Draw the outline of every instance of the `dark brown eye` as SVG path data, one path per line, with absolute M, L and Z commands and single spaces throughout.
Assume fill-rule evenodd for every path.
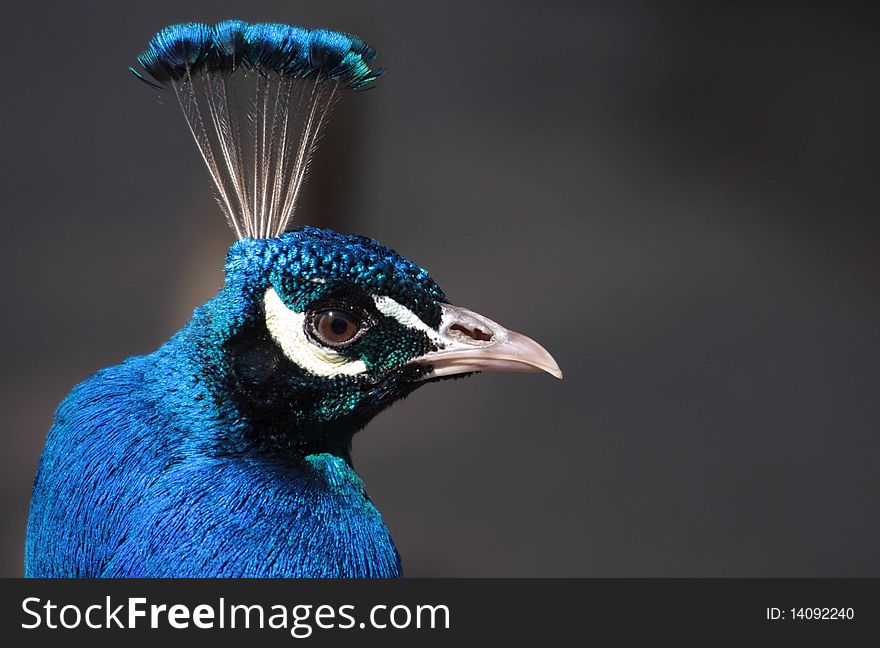
M 353 340 L 361 330 L 362 324 L 358 318 L 348 312 L 340 310 L 324 310 L 316 313 L 312 319 L 312 327 L 315 337 L 320 341 L 329 346 L 341 346 Z

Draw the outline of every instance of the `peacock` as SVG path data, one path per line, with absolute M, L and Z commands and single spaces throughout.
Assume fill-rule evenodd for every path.
M 156 351 L 102 370 L 72 389 L 57 409 L 36 474 L 27 529 L 24 572 L 31 577 L 401 577 L 401 559 L 384 521 L 353 467 L 351 437 L 384 409 L 424 384 L 485 371 L 541 371 L 563 377 L 551 354 L 534 341 L 466 308 L 452 305 L 426 270 L 370 238 L 305 226 L 291 228 L 311 156 L 334 105 L 344 96 L 371 87 L 383 71 L 372 64 L 377 53 L 359 37 L 336 31 L 230 20 L 214 25 L 187 23 L 162 28 L 138 58 L 138 78 L 178 102 L 193 140 L 210 173 L 215 196 L 237 238 L 226 255 L 224 285 L 213 299 L 195 310 L 191 320 Z

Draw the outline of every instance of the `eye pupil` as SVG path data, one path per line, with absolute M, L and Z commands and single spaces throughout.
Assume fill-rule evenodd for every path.
M 330 324 L 330 328 L 333 333 L 337 335 L 343 335 L 348 329 L 351 324 L 350 322 L 340 317 L 334 317 Z

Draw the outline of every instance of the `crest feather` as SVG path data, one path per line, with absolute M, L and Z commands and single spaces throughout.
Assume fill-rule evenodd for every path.
M 281 235 L 290 225 L 314 149 L 335 102 L 347 91 L 362 90 L 384 72 L 370 66 L 377 53 L 357 36 L 324 29 L 313 30 L 273 23 L 251 24 L 231 19 L 212 26 L 201 23 L 178 24 L 161 29 L 137 60 L 143 72 L 130 68 L 135 75 L 153 87 L 174 93 L 199 151 L 210 172 L 218 203 L 239 238 L 269 238 Z

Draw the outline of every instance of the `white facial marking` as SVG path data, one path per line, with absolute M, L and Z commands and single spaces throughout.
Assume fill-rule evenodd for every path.
M 449 341 L 422 321 L 416 314 L 390 297 L 384 296 L 374 296 L 374 301 L 378 310 L 383 314 L 396 320 L 405 327 L 424 332 L 430 340 L 442 347 L 446 346 Z
M 366 366 L 362 360 L 352 360 L 330 349 L 320 346 L 305 335 L 305 314 L 296 312 L 286 306 L 272 287 L 265 293 L 264 301 L 266 324 L 271 335 L 288 359 L 304 369 L 314 374 L 325 377 L 340 375 L 356 375 L 366 371 Z

